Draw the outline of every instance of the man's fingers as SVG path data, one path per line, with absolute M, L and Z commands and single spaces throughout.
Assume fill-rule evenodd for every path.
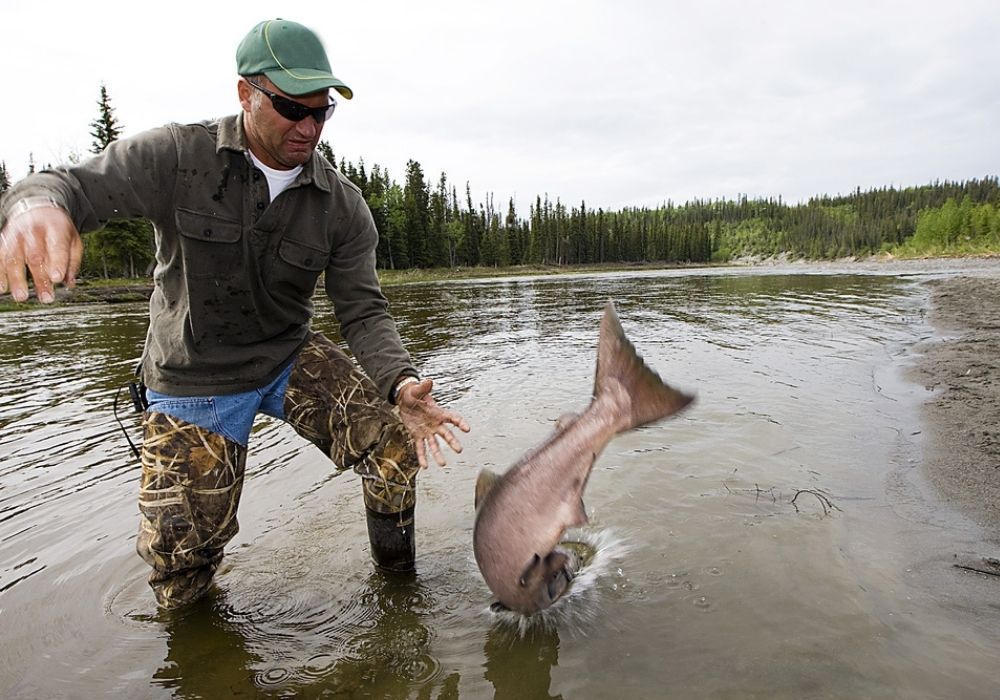
M 24 212 L 8 223 L 0 236 L 0 292 L 9 291 L 16 301 L 23 302 L 28 298 L 28 287 L 25 267 L 30 271 L 39 300 L 46 304 L 54 300 L 54 283 L 65 282 L 73 283 L 82 258 L 82 241 L 69 216 L 61 209 L 54 207 L 41 207 Z
M 6 228 L 0 231 L 0 294 L 7 293 L 9 286 L 7 269 L 8 249 L 10 245 L 9 240 L 9 235 Z
M 447 423 L 455 426 L 464 432 L 470 432 L 470 427 L 461 415 L 454 412 L 438 408 L 435 403 L 435 407 L 438 411 L 437 415 L 433 419 L 443 427 Z
M 76 282 L 76 276 L 82 263 L 83 245 L 82 239 L 77 231 L 73 237 L 70 249 L 69 262 L 63 282 L 66 287 L 74 287 Z
M 0 265 L 3 269 L 4 282 L 2 291 L 9 291 L 14 299 L 19 302 L 26 301 L 28 294 L 27 280 L 25 276 L 24 255 L 19 242 L 9 226 L 0 236 Z
M 73 250 L 73 242 L 65 230 L 61 230 L 54 225 L 47 225 L 45 229 L 45 250 L 48 256 L 46 267 L 49 281 L 53 283 L 63 282 L 69 275 L 70 262 Z
M 466 433 L 470 432 L 470 427 L 464 419 L 464 418 L 457 414 L 450 413 L 448 419 L 449 422 L 457 427 L 461 430 Z
M 26 241 L 25 260 L 34 282 L 37 298 L 43 303 L 49 303 L 54 300 L 53 285 L 50 279 L 49 268 L 50 260 L 48 256 L 47 234 L 46 236 L 29 236 Z
M 6 245 L 3 237 L 0 234 L 0 294 L 6 294 L 9 288 L 6 267 Z
M 435 435 L 431 435 L 427 440 L 430 446 L 431 452 L 438 466 L 442 467 L 446 466 L 446 461 L 442 453 L 438 442 Z
M 444 439 L 450 448 L 456 453 L 462 453 L 463 448 L 460 442 L 451 431 L 443 427 L 438 432 Z

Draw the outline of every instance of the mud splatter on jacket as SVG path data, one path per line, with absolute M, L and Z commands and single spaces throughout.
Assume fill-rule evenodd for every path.
M 114 218 L 145 217 L 154 223 L 156 241 L 155 287 L 150 302 L 150 323 L 142 360 L 142 378 L 154 390 L 174 395 L 206 395 L 247 391 L 270 382 L 306 341 L 313 312 L 312 297 L 321 272 L 344 338 L 364 370 L 387 398 L 395 379 L 404 374 L 417 374 L 399 336 L 375 272 L 376 228 L 360 190 L 315 152 L 293 184 L 270 203 L 266 178 L 250 161 L 240 115 L 197 124 L 164 126 L 113 143 L 101 154 L 81 164 L 33 174 L 15 185 L 4 199 L 4 214 L 15 201 L 28 196 L 50 196 L 67 210 L 81 233 L 95 230 Z

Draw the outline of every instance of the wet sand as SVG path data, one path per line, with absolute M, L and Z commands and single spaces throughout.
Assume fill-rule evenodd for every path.
M 932 389 L 933 393 L 923 407 L 926 441 L 923 467 L 926 475 L 944 499 L 984 527 L 988 541 L 994 544 L 1000 543 L 1000 270 L 984 270 L 975 276 L 959 276 L 929 281 L 931 304 L 929 318 L 939 335 L 919 348 L 920 354 L 910 378 Z

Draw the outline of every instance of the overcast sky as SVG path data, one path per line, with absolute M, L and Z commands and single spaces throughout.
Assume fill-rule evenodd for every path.
M 491 191 L 499 207 L 515 196 L 523 217 L 536 194 L 606 210 L 691 199 L 778 196 L 795 203 L 816 194 L 997 175 L 1000 167 L 1000 2 L 992 0 L 823 1 L 557 1 L 339 2 L 287 4 L 247 0 L 237 3 L 58 2 L 5 0 L 0 11 L 6 69 L 0 107 L 0 158 L 16 180 L 27 171 L 30 152 L 37 164 L 57 163 L 89 150 L 101 82 L 105 84 L 125 136 L 163 123 L 197 121 L 236 112 L 235 47 L 257 21 L 278 16 L 308 24 L 323 38 L 335 73 L 355 91 L 354 100 L 342 102 L 323 133 L 339 157 L 383 166 L 401 184 L 407 159 L 418 161 L 433 184 L 443 170 L 462 195 L 468 180 L 476 203 Z

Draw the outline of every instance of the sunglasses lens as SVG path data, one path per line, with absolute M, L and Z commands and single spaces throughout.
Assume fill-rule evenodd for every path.
M 285 98 L 275 94 L 272 98 L 272 103 L 276 112 L 283 117 L 292 121 L 300 121 L 308 116 L 312 110 L 304 105 Z
M 331 98 L 330 104 L 323 107 L 312 108 L 271 92 L 248 80 L 249 84 L 269 97 L 275 111 L 282 117 L 291 121 L 298 122 L 311 115 L 319 123 L 329 120 L 333 115 L 337 102 Z
M 332 102 L 328 105 L 324 107 L 311 108 L 297 102 L 290 100 L 275 94 L 272 98 L 272 103 L 276 112 L 283 117 L 292 121 L 300 121 L 311 115 L 318 122 L 322 122 L 330 119 L 334 112 L 336 106 L 336 102 Z

